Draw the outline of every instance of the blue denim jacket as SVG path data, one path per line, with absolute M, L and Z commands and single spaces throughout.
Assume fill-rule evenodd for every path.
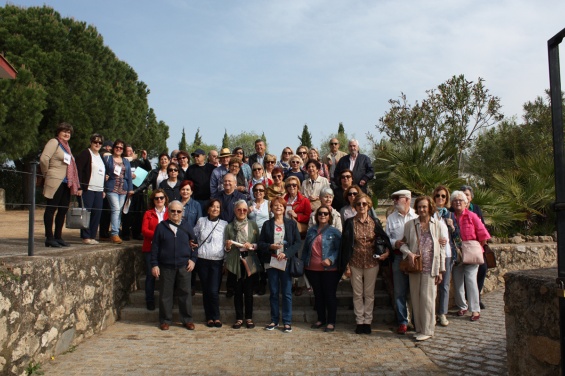
M 322 260 L 329 259 L 332 264 L 330 267 L 326 267 L 323 269 L 334 269 L 337 267 L 336 262 L 340 250 L 341 234 L 339 230 L 332 226 L 328 226 L 322 230 Z M 308 229 L 304 243 L 304 246 L 302 252 L 302 258 L 305 268 L 309 266 L 313 243 L 318 234 L 318 226 L 315 225 Z

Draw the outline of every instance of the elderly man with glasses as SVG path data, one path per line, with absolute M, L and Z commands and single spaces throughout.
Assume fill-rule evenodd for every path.
M 324 162 L 328 168 L 330 175 L 330 180 L 334 180 L 334 174 L 338 163 L 341 158 L 348 154 L 339 150 L 340 145 L 338 138 L 332 138 L 329 143 L 330 149 L 330 153 L 324 157 Z M 336 183 L 339 185 L 339 182 Z

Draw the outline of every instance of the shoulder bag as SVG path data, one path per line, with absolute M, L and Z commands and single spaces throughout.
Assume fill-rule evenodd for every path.
M 495 254 L 488 244 L 485 244 L 483 248 L 484 248 L 484 255 L 486 260 L 487 266 L 488 269 L 495 268 L 497 267 L 497 263 L 496 259 Z
M 70 207 L 66 214 L 66 228 L 73 229 L 88 229 L 90 224 L 90 217 L 91 213 L 85 208 L 82 196 L 80 196 L 81 202 L 82 207 L 75 207 L 76 203 L 71 203 L 74 207 Z
M 477 240 L 467 240 L 462 242 L 462 263 L 470 265 L 480 265 L 484 263 L 483 252 L 483 248 Z
M 414 265 L 412 266 L 408 257 L 402 259 L 399 266 L 400 271 L 406 273 L 421 273 L 423 269 L 422 258 L 420 253 L 417 253 L 414 259 Z M 416 233 L 418 244 L 419 242 L 419 235 L 417 231 L 415 222 L 413 221 L 414 230 Z

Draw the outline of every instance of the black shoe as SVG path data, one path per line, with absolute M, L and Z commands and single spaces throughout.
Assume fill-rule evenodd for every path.
M 479 302 L 480 309 L 486 309 L 486 308 L 482 301 Z
M 145 238 L 141 235 L 136 235 L 132 237 L 134 238 L 132 239 L 143 241 L 144 239 Z
M 121 236 L 121 239 L 124 241 L 129 241 L 131 240 L 130 236 Z
M 58 248 L 63 247 L 54 239 L 47 239 L 45 242 L 45 247 L 51 247 Z
M 155 304 L 154 302 L 147 302 L 146 307 L 147 305 L 147 310 L 152 311 L 154 311 L 156 309 Z
M 262 285 L 258 288 L 257 295 L 261 296 L 265 295 L 266 291 L 266 286 Z
M 232 290 L 227 290 L 226 294 L 226 298 L 230 298 L 234 296 L 234 291 Z
M 60 239 L 55 239 L 55 240 L 60 246 L 65 247 L 69 247 L 70 245 L 63 240 L 59 238 Z
M 364 324 L 363 327 L 364 331 L 362 332 L 365 334 L 371 334 L 372 331 L 371 326 L 370 324 Z
M 356 326 L 355 333 L 358 334 L 364 334 L 364 325 L 362 324 L 357 324 Z

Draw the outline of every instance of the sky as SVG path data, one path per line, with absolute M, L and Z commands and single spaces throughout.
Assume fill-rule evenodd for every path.
M 158 117 L 170 126 L 169 150 L 176 149 L 184 126 L 188 143 L 192 142 L 198 126 L 204 142 L 220 146 L 225 128 L 230 135 L 245 131 L 266 134 L 269 152 L 279 156 L 285 146 L 298 147 L 303 125 L 307 124 L 317 148 L 343 122 L 347 134 L 358 139 L 363 149 L 368 149 L 367 132 L 379 137 L 375 125 L 390 107 L 388 100 L 398 98 L 402 91 L 407 95 L 409 104 L 426 97 L 425 91 L 436 87 L 455 75 L 464 74 L 469 81 L 482 77 L 490 93 L 501 98 L 502 112 L 508 117 L 521 117 L 523 104 L 541 95 L 549 87 L 547 40 L 565 27 L 565 1 L 479 0 L 440 1 L 336 0 L 223 0 L 158 0 L 16 0 L 8 3 L 23 6 L 51 6 L 64 17 L 71 17 L 95 26 L 104 39 L 104 43 L 133 68 L 150 89 L 149 103 Z

